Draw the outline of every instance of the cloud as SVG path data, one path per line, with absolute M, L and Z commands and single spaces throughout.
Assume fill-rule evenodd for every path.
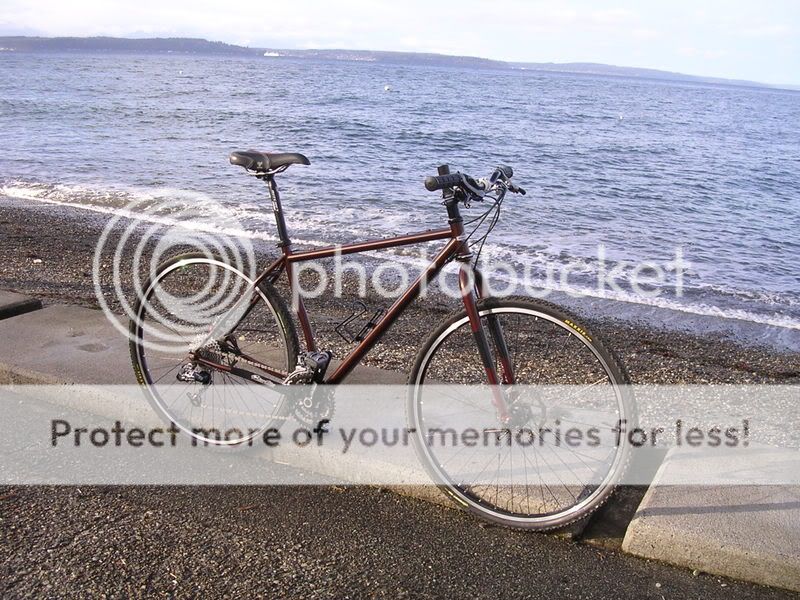
M 767 24 L 741 29 L 738 33 L 747 37 L 784 37 L 790 35 L 792 32 L 792 28 L 787 25 L 781 24 Z
M 707 50 L 702 53 L 703 58 L 710 60 L 714 60 L 723 58 L 728 56 L 729 52 L 722 50 Z
M 681 56 L 690 58 L 697 57 L 702 57 L 703 59 L 712 60 L 723 58 L 729 55 L 727 51 L 719 49 L 713 49 L 703 50 L 689 46 L 684 46 L 677 48 L 676 52 Z
M 663 37 L 661 32 L 651 28 L 641 27 L 634 29 L 630 31 L 630 35 L 635 39 L 640 40 L 653 40 L 658 39 Z

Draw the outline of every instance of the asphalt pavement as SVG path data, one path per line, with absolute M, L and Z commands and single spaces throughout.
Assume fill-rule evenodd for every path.
M 459 511 L 368 487 L 248 487 L 30 487 L 0 488 L 0 597 L 204 597 L 215 596 L 321 598 L 399 597 L 618 598 L 792 598 L 792 593 L 705 575 L 545 535 L 511 531 L 484 524 Z

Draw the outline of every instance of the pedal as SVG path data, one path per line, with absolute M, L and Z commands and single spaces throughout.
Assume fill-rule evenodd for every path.
M 316 351 L 307 353 L 304 356 L 305 365 L 309 372 L 311 381 L 314 383 L 322 383 L 329 364 L 332 357 L 332 352 L 328 351 Z

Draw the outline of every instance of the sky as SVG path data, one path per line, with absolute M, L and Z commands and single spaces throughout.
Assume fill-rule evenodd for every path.
M 317 0 L 222 2 L 215 0 L 139 0 L 135 2 L 110 0 L 0 0 L 0 35 L 160 37 L 197 37 L 237 44 L 279 48 L 334 48 L 434 52 L 516 61 L 545 62 L 596 62 L 625 66 L 655 68 L 691 74 L 800 85 L 800 0 L 613 0 L 608 2 L 585 0 L 497 0 L 492 2 L 467 0 L 409 0 L 382 2 L 378 0 Z

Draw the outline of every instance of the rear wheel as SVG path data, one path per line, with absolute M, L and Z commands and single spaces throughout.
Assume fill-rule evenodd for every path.
M 608 499 L 627 466 L 629 450 L 627 431 L 636 419 L 627 376 L 621 364 L 579 320 L 550 303 L 525 298 L 486 299 L 477 303 L 481 324 L 490 343 L 497 371 L 512 382 L 490 389 L 465 310 L 456 312 L 433 332 L 419 354 L 411 373 L 407 417 L 416 450 L 434 481 L 461 506 L 489 521 L 517 528 L 544 530 L 563 526 L 588 515 Z M 499 392 L 508 415 L 505 421 L 496 407 L 494 392 Z
M 268 428 L 279 428 L 286 419 L 287 402 L 282 391 L 230 374 L 230 367 L 240 367 L 264 380 L 283 380 L 295 367 L 299 350 L 297 335 L 285 304 L 272 286 L 261 282 L 258 286 L 232 266 L 202 254 L 191 253 L 177 256 L 159 266 L 154 276 L 142 286 L 143 292 L 135 307 L 136 318 L 130 321 L 130 352 L 137 380 L 145 389 L 149 401 L 158 414 L 204 445 L 239 445 L 252 439 Z

